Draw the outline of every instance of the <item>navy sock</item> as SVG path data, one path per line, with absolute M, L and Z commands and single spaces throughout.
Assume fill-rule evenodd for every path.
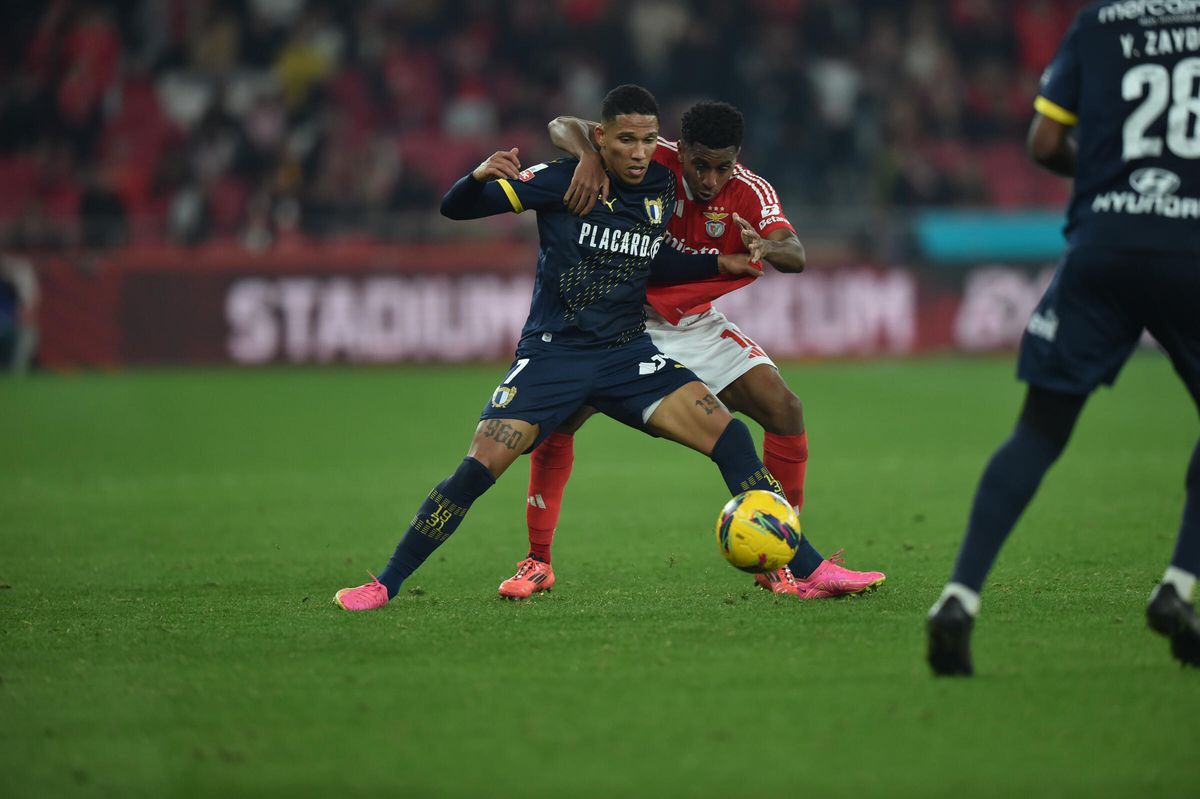
M 1062 447 L 1019 422 L 1012 435 L 993 455 L 982 476 L 975 495 L 966 534 L 955 565 L 952 580 L 979 592 L 1003 544 L 1040 485 L 1043 477 L 1062 451 Z
M 804 579 L 810 576 L 824 560 L 823 556 L 812 546 L 807 536 L 802 536 L 801 542 L 793 559 L 788 565 L 794 576 Z
M 731 495 L 736 495 L 751 489 L 769 490 L 783 495 L 783 488 L 765 467 L 759 457 L 748 427 L 737 418 L 731 420 L 714 445 L 710 457 L 717 465 Z
M 378 576 L 378 580 L 387 587 L 389 599 L 397 594 L 403 581 L 417 569 L 458 527 L 472 503 L 495 483 L 495 478 L 479 461 L 471 457 L 465 457 L 454 473 L 435 488 L 422 504 L 385 568 Z
M 745 424 L 738 419 L 732 419 L 715 444 L 710 457 L 718 466 L 731 494 L 736 495 L 745 491 L 755 489 L 769 490 L 784 496 L 784 489 L 765 467 L 759 457 L 749 430 Z M 824 559 L 804 536 L 797 553 L 789 565 L 796 576 L 808 577 Z
M 1187 473 L 1185 506 L 1174 553 L 1172 558 L 1171 565 L 1195 575 L 1200 575 L 1200 442 L 1193 452 Z

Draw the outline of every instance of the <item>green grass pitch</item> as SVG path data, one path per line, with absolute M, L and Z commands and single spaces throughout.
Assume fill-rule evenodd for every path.
M 1197 796 L 1200 672 L 1182 670 L 1142 622 L 1144 600 L 1169 558 L 1183 500 L 1183 476 L 1197 432 L 1196 414 L 1165 359 L 1143 354 L 1089 404 L 1070 449 L 1051 473 L 994 571 L 976 632 L 976 679 L 934 681 L 923 663 L 923 616 L 949 572 L 979 472 L 1015 418 L 1022 392 L 1008 359 L 791 366 L 784 373 L 805 403 L 811 450 L 804 530 L 826 554 L 845 546 L 849 565 L 886 569 L 890 579 L 878 593 L 852 600 L 797 603 L 758 591 L 717 554 L 711 525 L 726 496 L 717 471 L 704 457 L 597 418 L 581 431 L 555 552 L 557 589 L 525 603 L 503 603 L 494 590 L 524 552 L 525 459 L 476 504 L 464 525 L 382 612 L 349 615 L 331 605 L 332 593 L 381 567 L 424 494 L 456 465 L 503 366 L 354 370 L 178 371 L 34 377 L 0 384 L 0 796 L 331 797 Z

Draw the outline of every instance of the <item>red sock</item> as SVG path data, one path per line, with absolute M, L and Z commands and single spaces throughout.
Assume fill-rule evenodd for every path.
M 550 549 L 561 509 L 561 504 L 565 486 L 570 476 L 573 463 L 573 435 L 555 432 L 548 436 L 534 451 L 531 456 L 530 477 L 526 514 L 530 545 L 530 555 L 549 564 L 551 558 Z
M 794 436 L 765 433 L 763 463 L 771 473 L 782 485 L 787 499 L 799 512 L 803 505 L 804 497 L 804 484 L 808 454 L 808 449 L 806 431 Z

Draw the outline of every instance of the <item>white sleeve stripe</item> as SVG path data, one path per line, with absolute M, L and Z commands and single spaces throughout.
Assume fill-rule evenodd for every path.
M 747 185 L 754 191 L 760 202 L 764 205 L 768 204 L 766 199 L 758 186 L 750 180 L 748 170 L 738 165 L 734 171 L 734 178 Z
M 778 196 L 773 187 L 767 180 L 749 170 L 743 168 L 743 172 L 745 177 L 756 182 L 764 191 L 769 202 L 773 204 L 779 204 Z
M 761 206 L 766 206 L 772 204 L 767 201 L 759 187 L 745 176 L 745 174 L 737 174 L 735 179 L 749 186 L 756 195 Z
M 670 141 L 660 136 L 657 141 L 658 145 L 670 150 L 673 152 L 677 152 L 678 148 L 676 143 Z
M 764 179 L 743 166 L 739 166 L 739 172 L 747 179 L 756 182 L 762 189 L 768 201 L 775 204 L 779 203 L 778 197 L 775 191 L 769 182 Z

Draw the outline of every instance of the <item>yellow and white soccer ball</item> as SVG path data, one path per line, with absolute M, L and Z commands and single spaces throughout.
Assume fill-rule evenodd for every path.
M 716 522 L 716 537 L 721 554 L 732 565 L 740 570 L 752 573 L 770 572 L 782 567 L 792 559 L 801 541 L 801 529 L 799 519 L 794 509 L 783 496 L 764 490 L 751 490 L 735 496 L 723 508 Z

